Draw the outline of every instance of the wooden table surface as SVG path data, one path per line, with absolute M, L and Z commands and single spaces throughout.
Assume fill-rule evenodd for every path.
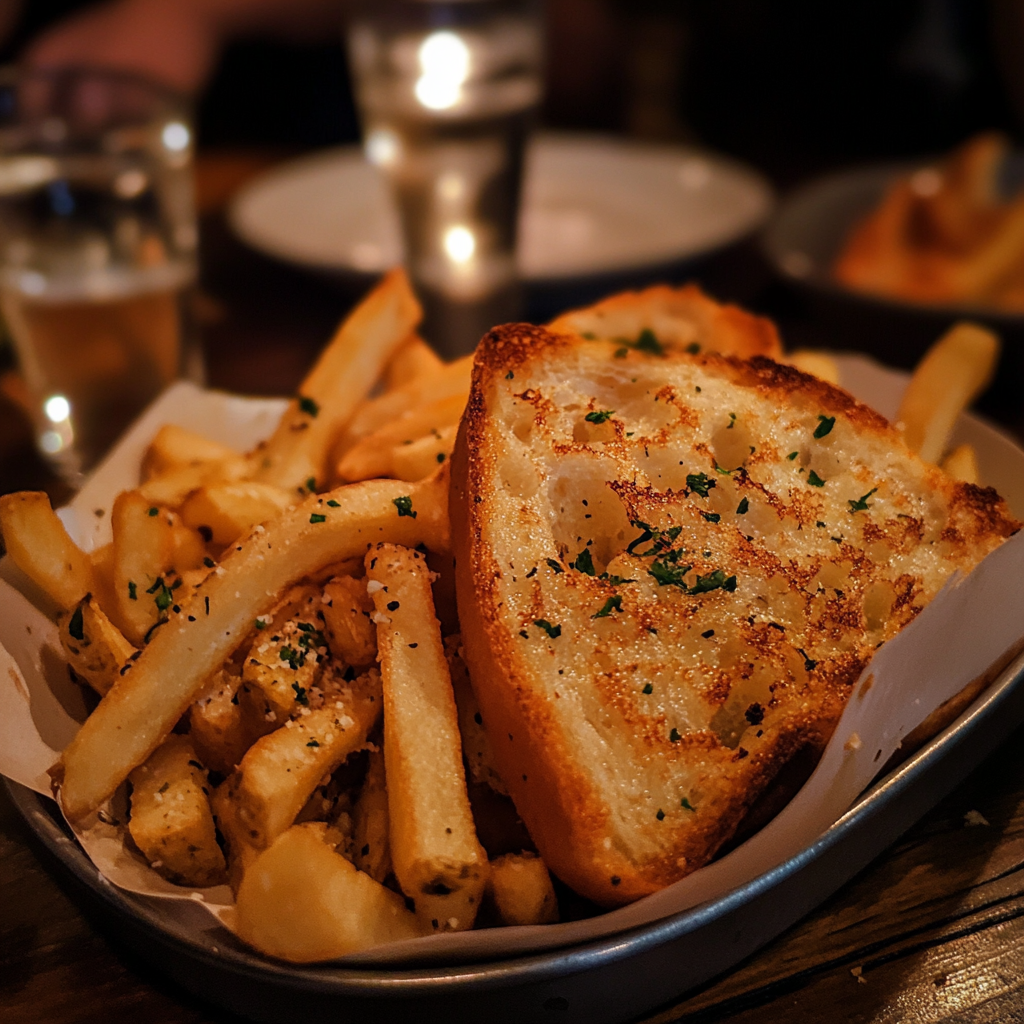
M 731 972 L 647 1020 L 773 1024 L 808 1022 L 920 1024 L 1024 1021 L 1024 730 L 1019 730 L 881 857 L 812 914 Z M 224 1024 L 237 1018 L 199 1002 L 138 959 L 113 935 L 99 929 L 37 859 L 31 834 L 0 787 L 0 1020 L 5 1024 L 69 1024 L 92 1021 L 108 1024 Z M 268 162 L 268 156 L 213 154 L 200 163 L 204 274 L 200 307 L 210 384 L 255 394 L 289 393 L 358 291 L 310 278 L 246 252 L 229 237 L 218 210 L 239 180 Z M 778 296 L 746 252 L 704 269 L 704 275 L 719 294 L 737 296 L 780 315 L 787 336 L 827 345 L 823 325 L 788 296 Z M 48 489 L 57 501 L 66 495 L 33 454 L 29 432 L 15 406 L 0 389 L 0 492 L 28 487 Z

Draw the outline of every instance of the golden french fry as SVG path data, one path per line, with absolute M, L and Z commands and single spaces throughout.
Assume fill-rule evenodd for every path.
M 526 852 L 505 854 L 491 861 L 488 893 L 503 925 L 530 925 L 551 923 L 558 920 L 559 914 L 557 900 L 546 865 L 537 854 Z
M 346 663 L 359 668 L 375 662 L 377 652 L 376 629 L 371 618 L 373 603 L 366 591 L 366 580 L 357 580 L 350 576 L 337 576 L 324 586 L 321 609 L 332 654 L 343 658 Z
M 960 445 L 951 451 L 942 461 L 941 468 L 948 474 L 955 479 L 965 483 L 980 484 L 980 478 L 975 449 L 970 444 L 966 443 Z
M 366 776 L 358 799 L 353 809 L 353 834 L 354 862 L 356 867 L 368 874 L 377 881 L 383 883 L 391 871 L 391 863 L 389 841 L 389 816 L 383 748 L 379 746 L 370 751 Z
M 414 915 L 405 906 L 403 898 L 359 870 L 324 841 L 330 832 L 324 823 L 310 823 L 290 828 L 248 868 L 237 893 L 236 920 L 238 934 L 244 941 L 267 954 L 296 963 L 329 960 L 383 943 L 419 936 L 423 933 Z
M 425 376 L 435 372 L 443 367 L 444 363 L 429 345 L 417 334 L 413 334 L 394 354 L 384 370 L 384 390 L 390 391 L 407 383 L 417 377 Z
M 816 350 L 805 349 L 794 351 L 786 356 L 785 361 L 804 372 L 833 384 L 839 385 L 839 370 L 835 361 L 829 354 Z
M 468 395 L 473 362 L 473 355 L 468 355 L 454 362 L 444 365 L 437 373 L 417 378 L 390 392 L 362 403 L 353 416 L 338 442 L 336 450 L 341 453 L 346 452 L 360 440 L 389 424 L 395 423 L 410 410 L 438 401 L 460 395 L 464 404 Z
M 311 498 L 253 533 L 204 580 L 169 623 L 160 628 L 130 670 L 120 677 L 62 754 L 57 774 L 62 775 L 61 798 L 66 815 L 74 819 L 95 810 L 170 732 L 210 678 L 248 634 L 254 622 L 286 588 L 328 564 L 353 557 L 381 538 L 445 551 L 449 545 L 447 507 L 448 474 L 446 468 L 429 480 L 414 484 L 390 481 L 364 482 Z
M 77 675 L 102 696 L 108 691 L 122 668 L 137 651 L 109 619 L 91 595 L 81 601 L 71 613 L 63 616 L 59 636 L 70 666 Z
M 465 406 L 465 395 L 458 393 L 407 410 L 399 419 L 385 425 L 362 439 L 346 452 L 338 463 L 337 474 L 339 480 L 348 481 L 393 476 L 393 452 L 443 428 L 457 425 Z M 431 472 L 438 463 L 436 458 Z
M 271 438 L 257 452 L 255 479 L 302 493 L 322 485 L 328 475 L 328 457 L 339 433 L 382 372 L 389 359 L 417 325 L 422 314 L 404 271 L 399 268 L 388 273 L 379 285 L 346 318 L 293 399 Z
M 897 417 L 908 445 L 926 461 L 936 463 L 940 460 L 958 416 L 989 383 L 998 360 L 1000 345 L 997 336 L 987 329 L 973 323 L 963 322 L 955 325 L 933 345 L 918 365 L 904 394 Z
M 457 423 L 434 431 L 428 435 L 406 445 L 395 446 L 390 452 L 391 474 L 394 478 L 412 481 L 425 478 L 449 458 L 453 449 L 458 428 Z
M 148 478 L 138 489 L 146 499 L 153 504 L 174 509 L 178 508 L 191 493 L 210 483 L 240 480 L 249 472 L 249 462 L 243 455 L 220 461 L 209 461 L 171 467 Z
M 256 741 L 243 758 L 230 784 L 239 822 L 245 830 L 251 844 L 264 849 L 291 826 L 322 778 L 333 773 L 348 756 L 363 746 L 381 711 L 380 673 L 372 668 L 346 685 L 338 672 L 322 681 L 321 707 L 308 709 L 314 694 L 302 692 L 299 699 L 306 709 L 282 727 Z
M 431 594 L 430 573 L 422 553 L 391 544 L 379 544 L 366 554 L 366 569 L 376 610 L 379 656 L 383 681 L 385 754 L 389 809 L 389 838 L 394 872 L 403 891 L 415 901 L 417 916 L 435 931 L 464 930 L 473 926 L 487 879 L 487 859 L 477 837 L 466 788 L 456 706 Z
M 207 485 L 192 493 L 181 507 L 181 516 L 184 523 L 202 534 L 207 534 L 214 544 L 224 546 L 232 544 L 257 524 L 267 521 L 286 509 L 295 505 L 301 499 L 274 485 L 255 481 L 239 481 Z
M 238 454 L 230 448 L 185 428 L 168 423 L 160 428 L 144 454 L 142 464 L 142 477 L 145 482 L 165 473 L 185 467 L 195 467 L 211 463 L 217 464 L 239 458 Z
M 245 830 L 238 820 L 236 807 L 230 791 L 230 780 L 226 780 L 214 790 L 211 796 L 211 806 L 217 826 L 223 838 L 227 856 L 228 882 L 236 895 L 245 873 L 263 851 L 251 843 Z
M 25 491 L 0 495 L 0 532 L 12 562 L 62 610 L 71 610 L 94 586 L 93 569 L 89 557 L 79 549 L 52 508 L 46 493 Z
M 190 731 L 199 759 L 212 770 L 225 774 L 232 772 L 257 737 L 245 721 L 237 695 L 241 682 L 240 674 L 221 669 L 214 676 L 192 706 L 189 713 Z
M 141 765 L 131 773 L 132 794 L 129 830 L 133 840 L 157 872 L 175 883 L 199 887 L 214 885 L 224 880 L 226 866 L 223 854 L 217 842 L 215 826 L 210 804 L 206 771 L 197 760 L 191 739 L 184 735 L 172 735 Z
M 114 567 L 114 549 L 112 541 L 89 552 L 88 557 L 92 567 L 93 583 L 92 595 L 104 613 L 116 608 L 116 600 L 113 581 Z

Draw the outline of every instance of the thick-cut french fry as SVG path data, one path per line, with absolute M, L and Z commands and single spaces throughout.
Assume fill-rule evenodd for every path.
M 941 463 L 941 468 L 953 478 L 962 482 L 974 484 L 980 483 L 980 478 L 975 449 L 969 444 L 965 443 L 960 445 L 948 454 Z
M 324 841 L 331 832 L 324 823 L 310 823 L 290 828 L 248 868 L 237 895 L 236 922 L 239 936 L 259 950 L 281 959 L 296 963 L 329 960 L 383 943 L 419 936 L 423 933 L 414 915 L 405 906 L 403 898 L 359 870 Z
M 62 774 L 61 799 L 65 812 L 73 820 L 93 810 L 156 748 L 198 695 L 206 682 L 251 630 L 254 619 L 267 610 L 277 593 L 328 564 L 353 557 L 381 539 L 444 550 L 449 548 L 447 504 L 448 476 L 446 467 L 433 478 L 416 484 L 388 481 L 364 482 L 311 498 L 263 528 L 258 528 L 211 573 L 167 625 L 160 628 L 129 671 L 120 677 L 63 753 L 57 774 Z
M 826 352 L 808 349 L 802 349 L 788 354 L 784 360 L 804 372 L 833 384 L 839 385 L 839 369 L 834 359 Z
M 129 641 L 138 648 L 144 644 L 151 629 L 162 619 L 166 618 L 169 608 L 176 600 L 170 589 L 172 581 L 163 577 L 174 567 L 176 516 L 149 504 L 136 490 L 119 494 L 114 503 L 111 517 L 114 551 L 113 583 L 116 605 L 109 613 Z
M 275 484 L 291 491 L 307 489 L 309 479 L 322 484 L 328 473 L 328 456 L 338 436 L 395 351 L 407 339 L 421 318 L 421 309 L 401 268 L 389 272 L 380 284 L 347 317 L 300 388 L 299 396 L 291 402 L 274 434 L 258 452 L 255 479 Z
M 357 867 L 379 882 L 383 882 L 391 872 L 391 863 L 389 841 L 389 818 L 388 801 L 385 777 L 385 761 L 382 747 L 377 747 L 370 752 L 366 776 L 358 799 L 353 809 L 353 834 L 354 862 Z
M 88 555 L 89 560 L 92 566 L 93 584 L 92 594 L 101 609 L 108 612 L 116 607 L 116 600 L 113 581 L 114 569 L 114 548 L 112 542 L 92 550 Z
M 200 760 L 212 770 L 226 775 L 233 770 L 257 737 L 246 723 L 237 695 L 241 682 L 240 674 L 221 669 L 214 676 L 189 711 L 190 733 Z
M 193 492 L 181 507 L 181 518 L 186 525 L 210 537 L 213 543 L 220 546 L 233 544 L 256 524 L 264 522 L 297 503 L 301 498 L 271 484 L 254 481 L 237 481 L 211 484 Z
M 360 440 L 389 424 L 396 422 L 410 410 L 456 396 L 462 396 L 463 405 L 468 395 L 474 357 L 470 355 L 442 367 L 437 373 L 415 379 L 393 391 L 362 403 L 353 416 L 336 447 L 338 453 L 346 452 Z
M 366 554 L 366 567 L 375 606 L 384 697 L 385 760 L 388 792 L 391 858 L 401 889 L 415 901 L 417 915 L 435 931 L 470 929 L 476 917 L 487 876 L 487 857 L 477 838 L 466 787 L 456 706 L 431 594 L 430 573 L 422 553 L 390 544 L 379 544 Z
M 411 481 L 425 478 L 449 458 L 454 447 L 458 426 L 454 424 L 435 431 L 407 445 L 395 446 L 390 452 L 391 474 L 394 478 Z
M 343 481 L 353 481 L 393 475 L 392 453 L 396 446 L 406 446 L 445 427 L 457 425 L 465 406 L 465 396 L 459 393 L 410 409 L 398 419 L 369 434 L 349 449 L 338 463 L 336 476 Z
M 384 370 L 384 391 L 390 391 L 407 383 L 417 377 L 425 376 L 435 372 L 443 367 L 444 363 L 429 345 L 417 334 L 413 334 L 394 354 Z
M 209 798 L 206 771 L 197 760 L 191 739 L 184 735 L 171 735 L 145 762 L 130 774 L 132 785 L 130 831 L 133 840 L 156 871 L 173 882 L 200 887 L 212 885 L 223 881 L 226 867 L 224 857 L 216 839 L 216 832 Z
M 526 852 L 502 855 L 491 861 L 488 893 L 503 925 L 531 925 L 557 922 L 559 915 L 557 900 L 546 865 L 537 854 Z
M 380 673 L 372 669 L 347 684 L 338 676 L 323 680 L 322 707 L 307 709 L 272 733 L 259 739 L 244 756 L 230 785 L 239 821 L 253 845 L 264 848 L 291 826 L 322 778 L 332 773 L 351 754 L 363 746 L 381 711 Z M 310 698 L 303 694 L 302 700 L 308 703 Z
M 365 581 L 348 576 L 337 576 L 324 586 L 321 612 L 323 616 L 332 654 L 339 656 L 352 666 L 361 667 L 371 664 L 377 657 L 376 630 L 371 618 L 373 603 L 366 591 Z
M 237 809 L 230 791 L 230 780 L 226 780 L 211 793 L 211 806 L 218 829 L 223 837 L 227 855 L 228 881 L 236 896 L 245 873 L 263 851 L 253 844 L 237 817 Z
M 138 489 L 149 502 L 168 508 L 178 508 L 190 494 L 208 483 L 241 480 L 249 471 L 249 462 L 244 456 L 235 456 L 229 459 L 171 467 L 147 479 Z
M 105 614 L 91 595 L 83 599 L 70 614 L 64 615 L 59 636 L 70 666 L 77 675 L 102 696 L 109 690 L 121 669 L 137 651 Z
M 160 428 L 148 447 L 142 461 L 142 478 L 147 481 L 154 477 L 184 467 L 193 467 L 208 463 L 219 463 L 237 458 L 238 454 L 230 448 L 185 428 L 172 424 L 166 424 Z
M 88 593 L 92 591 L 94 583 L 92 566 L 88 556 L 75 545 L 59 518 L 52 509 L 48 496 L 42 492 L 16 492 L 0 496 L 0 528 L 7 551 L 14 564 L 62 610 L 70 610 Z
M 918 365 L 904 394 L 897 417 L 909 446 L 928 462 L 938 463 L 942 455 L 958 416 L 984 388 L 991 379 L 999 356 L 1000 342 L 994 333 L 978 325 L 965 322 L 955 325 L 929 350 Z
M 472 779 L 477 782 L 486 784 L 498 793 L 508 796 L 508 790 L 494 766 L 492 749 L 484 727 L 478 703 L 472 689 L 469 673 L 460 653 L 461 635 L 446 637 L 444 643 L 458 714 L 458 720 L 464 758 Z

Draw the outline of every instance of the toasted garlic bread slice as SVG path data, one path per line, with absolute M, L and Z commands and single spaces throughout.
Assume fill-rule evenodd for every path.
M 500 774 L 550 869 L 579 892 L 606 905 L 628 902 L 683 877 L 712 858 L 780 768 L 800 752 L 825 745 L 857 677 L 876 649 L 918 614 L 955 569 L 968 570 L 1019 526 L 994 491 L 956 482 L 912 453 L 893 426 L 838 388 L 770 360 L 631 351 L 618 359 L 614 342 L 589 342 L 523 325 L 506 325 L 488 334 L 477 351 L 472 390 L 452 462 L 451 511 L 464 653 Z
M 675 351 L 710 351 L 747 358 L 759 355 L 780 359 L 783 349 L 775 325 L 769 320 L 732 305 L 717 303 L 695 285 L 690 284 L 677 288 L 661 284 L 640 291 L 619 293 L 592 306 L 565 313 L 548 326 L 554 332 L 575 334 L 591 340 L 609 340 L 617 343 L 618 349 L 639 347 L 641 351 L 656 353 L 660 349 Z

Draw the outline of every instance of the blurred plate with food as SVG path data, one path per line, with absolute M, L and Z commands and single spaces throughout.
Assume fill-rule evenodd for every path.
M 1020 191 L 1022 164 L 1004 137 L 989 132 L 972 138 L 950 154 L 927 163 L 868 166 L 818 179 L 795 192 L 781 207 L 762 240 L 769 260 L 783 277 L 822 292 L 854 294 L 873 303 L 944 314 L 970 313 L 992 321 L 1015 324 L 1024 316 L 1024 195 Z
M 728 159 L 686 147 L 647 144 L 587 135 L 540 135 L 528 153 L 519 252 L 520 273 L 528 283 L 547 283 L 652 267 L 703 255 L 732 243 L 758 228 L 769 215 L 773 200 L 770 185 L 754 171 Z M 360 147 L 344 147 L 306 156 L 272 170 L 249 185 L 236 198 L 228 215 L 235 232 L 250 246 L 273 257 L 323 272 L 374 275 L 402 261 L 402 246 L 398 218 L 380 172 L 366 160 Z

